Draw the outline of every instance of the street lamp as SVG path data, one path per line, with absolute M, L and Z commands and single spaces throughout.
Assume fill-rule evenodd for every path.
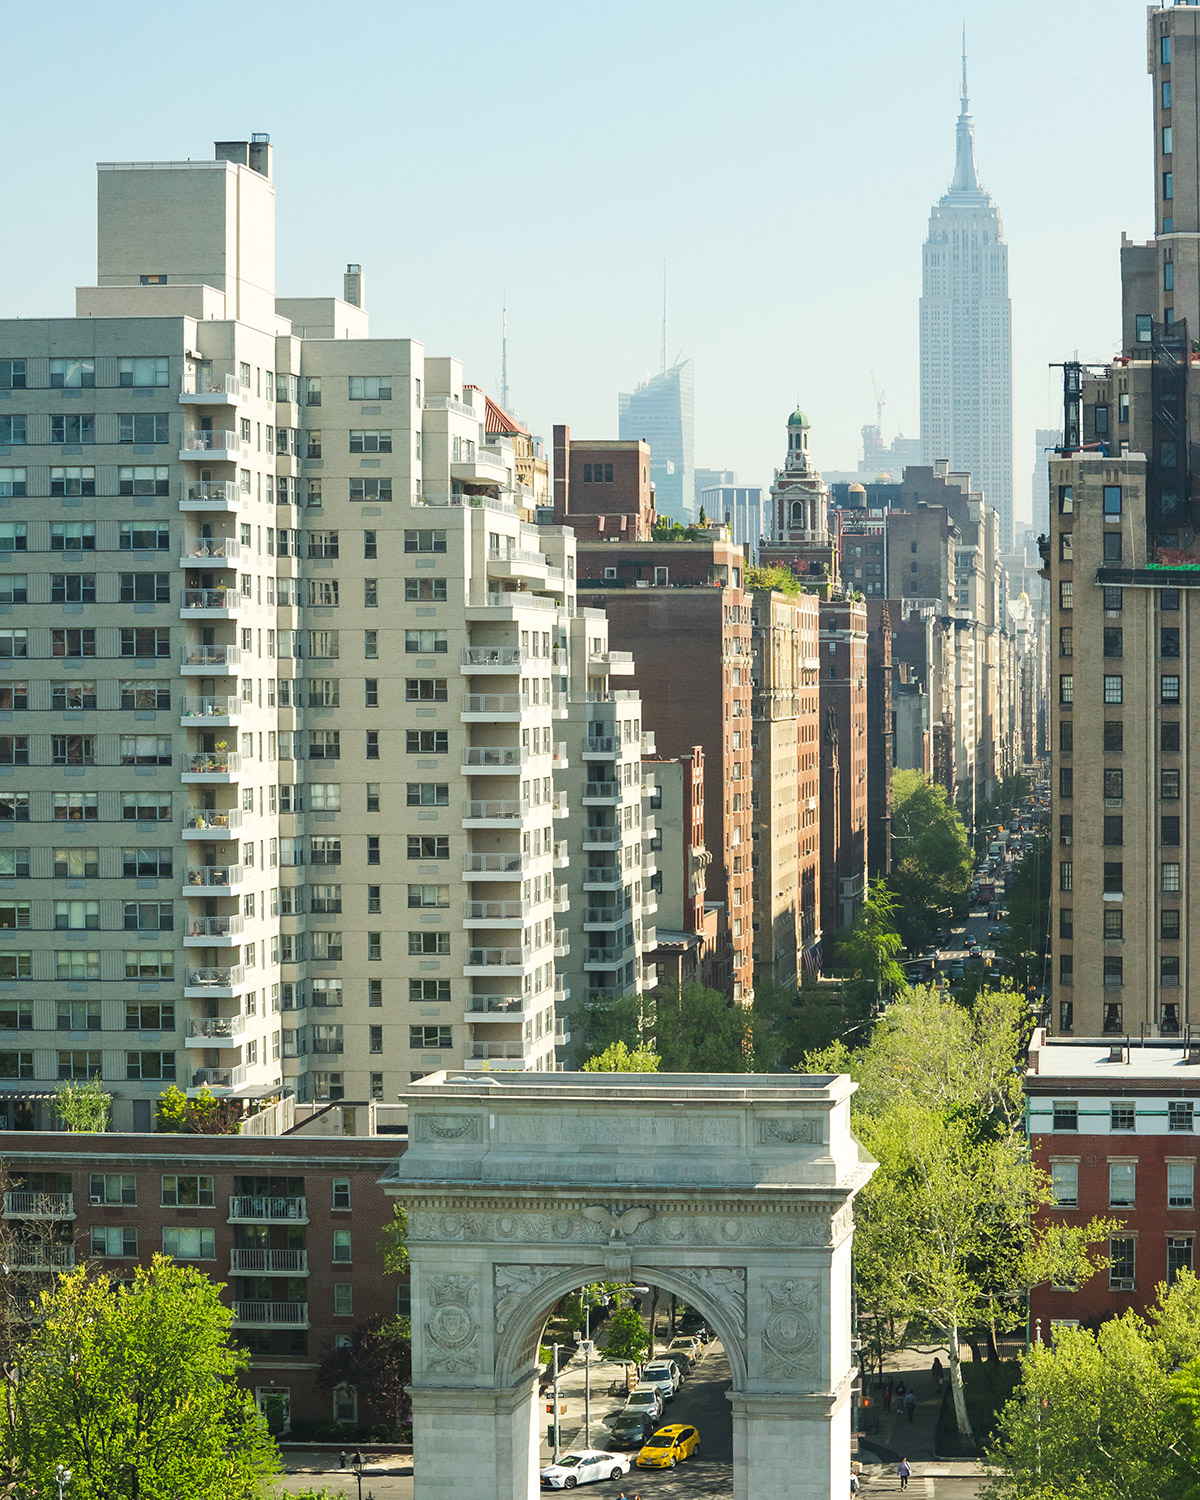
M 358 1500 L 362 1500 L 362 1484 L 363 1462 L 361 1451 L 356 1451 L 351 1458 L 351 1468 L 356 1477 L 358 1494 Z
M 58 1488 L 58 1494 L 59 1500 L 63 1500 L 64 1487 L 70 1482 L 72 1476 L 70 1470 L 60 1463 L 56 1467 L 54 1478 Z
M 580 1332 L 576 1330 L 575 1337 L 578 1346 L 585 1354 L 585 1409 L 584 1432 L 584 1448 L 590 1448 L 590 1363 L 593 1346 L 593 1341 L 588 1337 L 581 1337 Z

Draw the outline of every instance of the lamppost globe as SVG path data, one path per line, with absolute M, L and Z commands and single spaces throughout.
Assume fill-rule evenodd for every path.
M 70 1470 L 60 1463 L 56 1467 L 54 1478 L 59 1492 L 59 1500 L 63 1500 L 63 1494 L 65 1486 L 70 1482 L 72 1476 Z

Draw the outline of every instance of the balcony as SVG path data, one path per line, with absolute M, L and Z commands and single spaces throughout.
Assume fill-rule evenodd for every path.
M 552 756 L 553 767 L 557 770 L 565 770 L 570 768 L 569 756 L 566 742 L 554 742 Z
M 656 740 L 654 731 L 644 731 L 641 736 L 641 751 L 644 756 L 652 756 L 656 755 Z
M 197 588 L 184 588 L 180 610 L 180 619 L 231 619 L 236 617 L 240 608 L 241 595 L 234 588 L 219 587 L 211 589 Z
M 308 1304 L 299 1302 L 280 1302 L 236 1301 L 232 1304 L 234 1313 L 233 1326 L 245 1328 L 274 1329 L 305 1329 L 309 1328 Z
M 610 675 L 623 676 L 633 675 L 635 669 L 633 655 L 630 651 L 610 651 L 589 653 L 589 665 L 605 668 Z
M 594 736 L 589 736 L 585 743 L 583 753 L 585 759 L 609 759 L 620 753 L 620 741 L 614 737 Z
M 501 610 L 506 612 L 501 618 L 511 618 L 508 612 L 517 609 L 533 609 L 541 611 L 557 611 L 563 609 L 563 605 L 553 598 L 521 590 L 504 591 L 487 587 L 477 580 L 471 584 L 469 610 Z M 495 618 L 484 615 L 484 619 Z
M 240 405 L 244 397 L 249 395 L 249 389 L 242 386 L 239 379 L 231 375 L 197 374 L 183 378 L 179 398 L 181 404 L 198 406 L 219 405 Z
M 184 648 L 181 654 L 181 672 L 185 675 L 222 675 L 237 668 L 241 660 L 241 648 L 233 645 L 192 645 Z
M 519 673 L 527 654 L 517 647 L 464 647 L 461 656 L 461 669 L 464 674 L 471 675 L 486 673 L 513 675 Z
M 515 548 L 506 551 L 493 548 L 489 550 L 487 561 L 488 576 L 503 579 L 531 578 L 540 582 L 548 578 L 550 567 L 549 559 L 540 552 L 529 549 Z
M 568 868 L 570 862 L 569 853 L 569 846 L 566 840 L 561 840 L 554 843 L 553 848 L 553 868 L 558 869 Z
M 464 865 L 464 876 L 467 880 L 478 879 L 501 880 L 512 881 L 521 877 L 526 867 L 523 857 L 518 851 L 509 853 L 482 853 L 469 855 Z
M 559 791 L 554 793 L 551 804 L 553 818 L 567 818 L 570 813 L 570 805 L 566 791 Z
M 209 698 L 186 699 L 181 720 L 181 727 L 199 727 L 197 720 L 213 727 L 234 725 L 240 719 L 242 708 L 240 699 L 229 695 Z
M 488 483 L 506 487 L 511 484 L 512 476 L 510 471 L 497 456 L 484 449 L 478 449 L 474 459 L 451 461 L 450 474 L 452 482 L 479 483 Z
M 518 694 L 465 694 L 461 704 L 461 719 L 466 722 L 511 722 L 520 720 L 523 710 L 522 697 Z
M 554 936 L 553 951 L 555 958 L 561 958 L 569 956 L 571 950 L 570 948 L 569 935 L 564 931 L 559 930 Z
M 222 916 L 197 917 L 189 920 L 184 933 L 183 941 L 185 947 L 232 946 L 240 944 L 245 921 L 241 915 Z
M 185 816 L 183 836 L 190 839 L 219 840 L 236 836 L 231 830 L 241 829 L 244 815 L 240 809 L 223 809 L 189 808 Z
M 180 566 L 185 568 L 202 567 L 235 567 L 240 559 L 240 543 L 233 538 L 219 537 L 186 537 L 183 542 L 180 555 Z
M 486 926 L 507 927 L 521 927 L 532 911 L 530 904 L 520 900 L 497 900 L 493 901 L 469 901 L 464 907 L 464 927 Z
M 228 1017 L 213 1017 L 188 1020 L 186 1043 L 189 1047 L 214 1047 L 239 1045 L 245 1030 L 246 1020 L 243 1015 Z M 197 971 L 202 972 L 222 972 L 218 971 Z
M 555 885 L 553 900 L 553 909 L 555 913 L 562 914 L 570 910 L 570 901 L 568 887 L 564 884 Z
M 463 771 L 468 774 L 516 774 L 527 761 L 527 754 L 518 746 L 483 746 L 464 749 L 462 763 Z
M 619 782 L 611 780 L 585 783 L 582 800 L 584 805 L 614 806 L 621 801 L 623 789 Z
M 496 799 L 471 801 L 464 804 L 463 819 L 463 828 L 500 828 L 509 827 L 523 819 L 528 813 L 528 806 L 520 799 Z
M 586 867 L 584 874 L 584 890 L 595 889 L 614 889 L 622 886 L 624 877 L 622 871 L 615 867 Z
M 189 968 L 186 972 L 184 992 L 185 998 L 232 998 L 245 982 L 245 971 L 241 965 L 226 967 Z
M 195 1070 L 192 1075 L 191 1085 L 187 1092 L 189 1096 L 194 1096 L 205 1089 L 215 1093 L 219 1093 L 242 1087 L 246 1083 L 247 1070 L 244 1066 L 208 1068 Z
M 185 434 L 179 454 L 180 461 L 201 462 L 236 462 L 241 452 L 241 440 L 236 432 L 225 430 L 193 430 Z
M 584 951 L 584 969 L 611 969 L 624 964 L 627 959 L 633 956 L 632 944 L 614 946 L 589 948 Z
M 184 784 L 227 784 L 237 780 L 240 772 L 240 755 L 235 752 L 217 750 L 209 752 L 192 753 L 186 757 L 181 779 Z
M 468 1047 L 464 1062 L 464 1071 L 523 1071 L 526 1054 L 523 1044 L 518 1042 L 473 1042 Z
M 519 995 L 473 995 L 468 998 L 465 1020 L 471 1023 L 485 1023 L 489 1021 L 516 1023 L 522 1023 L 531 1000 Z
M 306 1197 L 239 1195 L 230 1197 L 227 1223 L 289 1223 L 304 1224 L 308 1222 Z
M 230 1274 L 255 1275 L 308 1275 L 307 1251 L 303 1249 L 282 1249 L 234 1248 L 230 1250 Z
M 511 975 L 521 975 L 531 961 L 531 950 L 528 946 L 508 947 L 469 948 L 466 953 L 463 973 L 465 977 L 481 977 Z
M 622 841 L 622 830 L 616 827 L 608 826 L 588 826 L 583 830 L 582 839 L 582 846 L 585 850 L 592 849 L 605 849 L 619 847 Z
M 465 404 L 461 401 L 449 396 L 432 396 L 426 398 L 423 404 L 423 411 L 428 412 L 453 412 L 476 421 L 480 420 L 480 415 L 473 406 Z
M 213 511 L 234 513 L 240 511 L 242 504 L 241 494 L 236 484 L 229 481 L 209 481 L 184 484 L 181 492 L 180 509 L 184 512 L 196 512 Z M 203 455 L 190 454 L 190 458 Z
M 18 1244 L 12 1246 L 8 1253 L 9 1269 L 37 1273 L 59 1272 L 74 1269 L 76 1262 L 74 1245 Z
M 624 926 L 630 919 L 630 908 L 621 906 L 586 907 L 584 915 L 584 931 L 609 928 L 608 929 Z
M 73 1192 L 41 1192 L 22 1189 L 4 1192 L 3 1217 L 7 1219 L 21 1219 L 55 1221 L 73 1220 L 76 1216 L 73 1204 Z
M 229 893 L 242 885 L 244 873 L 242 865 L 220 865 L 216 866 L 189 866 L 186 870 L 183 891 L 184 896 Z

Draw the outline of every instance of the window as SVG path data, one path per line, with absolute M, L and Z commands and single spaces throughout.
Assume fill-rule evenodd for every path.
M 392 430 L 353 430 L 349 431 L 349 452 L 354 454 L 392 453 Z
M 1166 658 L 1178 658 L 1180 654 L 1180 631 L 1178 627 L 1162 627 L 1160 631 L 1160 655 Z
M 171 1207 L 211 1207 L 215 1206 L 214 1178 L 209 1175 L 163 1175 L 161 1181 L 161 1205 Z
M 26 630 L 0 629 L 0 659 L 15 659 L 27 657 L 27 634 Z M 55 637 L 66 632 L 54 632 Z
M 1128 424 L 1129 420 L 1130 404 L 1130 398 L 1129 393 L 1125 392 L 1118 395 L 1118 422 L 1122 424 Z
M 1051 1162 L 1051 1185 L 1053 1206 L 1061 1208 L 1068 1207 L 1075 1208 L 1078 1204 L 1078 1162 Z
M 1059 792 L 1060 798 L 1069 799 L 1073 798 L 1073 767 L 1059 767 Z
M 308 655 L 314 659 L 337 659 L 340 655 L 340 633 L 335 630 L 310 630 L 308 634 Z
M 1121 627 L 1105 627 L 1103 631 L 1103 653 L 1105 657 L 1116 658 L 1123 656 L 1123 631 Z
M 1066 627 L 1060 627 L 1059 634 L 1059 657 L 1073 657 L 1073 627 Z
M 422 553 L 445 553 L 447 549 L 447 534 L 445 530 L 422 530 L 406 529 L 404 533 L 404 550 L 405 554 Z
M 121 648 L 120 653 L 123 658 L 165 658 L 170 656 L 170 634 L 167 628 L 122 628 L 120 643 Z
M 1122 486 L 1104 485 L 1103 490 L 1103 512 L 1106 518 L 1120 518 L 1122 511 Z M 1106 414 L 1104 431 L 1107 432 L 1107 408 L 1104 408 Z M 1101 429 L 1097 427 L 1097 433 Z
M 351 478 L 349 482 L 349 497 L 352 502 L 390 502 L 392 498 L 392 478 L 379 477 L 377 478 Z
M 1180 750 L 1180 726 L 1178 720 L 1167 720 L 1160 725 L 1160 749 L 1165 752 L 1174 753 Z M 1179 795 L 1177 789 L 1175 796 Z
M 1118 955 L 1106 955 L 1103 959 L 1103 983 L 1106 988 L 1123 987 L 1123 958 Z
M 97 901 L 68 900 L 54 902 L 54 930 L 98 930 L 100 926 L 99 905 Z
M 353 401 L 391 400 L 391 377 L 370 376 L 364 377 L 348 377 L 348 399 Z
M 1109 1208 L 1130 1208 L 1134 1206 L 1136 1197 L 1136 1163 L 1131 1161 L 1109 1162 Z
M 449 979 L 416 979 L 410 978 L 408 982 L 408 997 L 410 1002 L 442 1002 L 451 1000 L 451 983 Z
M 408 954 L 413 955 L 448 955 L 450 951 L 450 938 L 448 933 L 411 931 L 408 935 Z
M 51 735 L 52 764 L 63 766 L 94 766 L 96 762 L 96 737 L 92 735 Z
M 320 836 L 312 836 L 310 843 L 310 861 L 312 865 L 340 865 L 342 853 L 340 837 Z
M 352 1259 L 352 1246 L 351 1231 L 347 1229 L 333 1229 L 332 1234 L 332 1259 L 334 1263 L 350 1263 Z
M 51 602 L 61 604 L 96 603 L 96 580 L 94 574 L 51 574 Z M 20 602 L 24 602 L 23 596 Z
M 340 978 L 317 978 L 312 981 L 312 1004 L 318 1008 L 341 1008 L 343 1001 L 343 984 Z
M 378 648 L 377 631 L 373 630 L 364 631 L 364 657 L 367 659 L 376 659 L 378 656 Z
M 1060 609 L 1065 611 L 1073 608 L 1073 580 L 1060 580 L 1059 592 L 1060 596 Z
M 16 446 L 25 445 L 27 440 L 27 418 L 23 415 L 2 415 L 0 419 L 0 446 Z
M 1064 1034 L 1070 1034 L 1073 1029 L 1073 1001 L 1059 1001 L 1059 1033 Z
M 119 549 L 125 551 L 165 551 L 170 549 L 170 530 L 166 522 L 145 521 L 119 522 Z
M 1071 719 L 1064 718 L 1059 723 L 1059 747 L 1061 753 L 1068 754 L 1073 753 L 1073 723 Z
M 333 1313 L 338 1316 L 353 1316 L 353 1287 L 351 1282 L 335 1282 L 333 1288 Z
M 1121 704 L 1123 700 L 1123 678 L 1119 675 L 1105 675 L 1103 681 L 1103 700 L 1105 704 Z
M 374 578 L 363 578 L 364 596 L 363 602 L 365 608 L 378 608 L 379 596 L 378 580 Z
M 0 389 L 10 390 L 26 388 L 26 361 L 22 359 L 5 359 L 0 361 Z
M 409 702 L 448 702 L 448 679 L 414 678 L 407 678 L 405 686 L 405 699 Z
M 1186 1101 L 1168 1101 L 1168 1127 L 1170 1132 L 1192 1133 L 1193 1129 L 1194 1106 L 1191 1100 Z
M 78 847 L 76 848 L 58 848 L 54 850 L 53 870 L 56 878 L 95 878 L 98 874 L 98 849 L 93 847 Z
M 163 1253 L 179 1260 L 215 1260 L 216 1254 L 215 1229 L 198 1227 L 164 1227 L 162 1234 Z
M 1192 1208 L 1194 1204 L 1194 1162 L 1168 1162 L 1167 1169 L 1168 1208 Z
M 440 807 L 449 805 L 449 783 L 406 783 L 406 805 L 424 807 Z
M 51 443 L 67 446 L 75 446 L 95 443 L 95 416 L 90 414 L 51 415 Z
M 1060 674 L 1059 681 L 1059 701 L 1061 705 L 1068 706 L 1073 705 L 1073 674 Z
M 93 359 L 76 358 L 72 359 L 57 358 L 49 360 L 50 374 L 50 389 L 73 388 L 93 388 L 95 384 L 95 365 Z
M 125 765 L 171 765 L 171 740 L 169 736 L 138 735 L 134 736 L 121 735 L 119 739 L 120 764 Z
M 29 765 L 29 738 L 25 735 L 16 736 L 4 735 L 0 737 L 0 765 Z M 54 737 L 55 742 L 62 737 Z
M 28 929 L 31 924 L 29 901 L 15 901 L 5 895 L 0 901 L 0 930 Z
M 128 931 L 173 931 L 173 902 L 123 902 L 123 930 Z
M 1123 910 L 1107 910 L 1103 911 L 1103 936 L 1106 941 L 1116 941 L 1123 940 Z
M 332 783 L 311 783 L 307 789 L 310 810 L 316 812 L 320 811 L 333 812 L 340 812 L 340 784 Z
M 411 654 L 444 654 L 448 651 L 447 632 L 443 630 L 405 630 L 405 652 Z
M 171 703 L 170 682 L 160 679 L 126 680 L 120 681 L 120 707 L 124 710 L 169 710 Z
M 167 793 L 158 793 L 147 790 L 121 794 L 121 818 L 126 821 L 170 821 L 172 816 L 171 794 Z
M 448 730 L 422 731 L 407 730 L 406 735 L 406 754 L 435 755 L 448 753 Z
M 405 602 L 443 602 L 447 600 L 447 585 L 445 579 L 433 578 L 405 578 Z
M 451 1039 L 451 1028 L 447 1026 L 409 1026 L 409 1048 L 428 1050 L 449 1048 L 452 1044 Z
M 32 1051 L 0 1051 L 0 1078 L 11 1080 L 28 1080 L 34 1078 L 34 1055 Z M 1 963 L 4 956 L 0 956 Z
M 163 573 L 140 572 L 138 573 L 120 573 L 119 578 L 119 594 L 120 602 L 147 602 L 154 603 L 170 601 L 170 573 Z
M 118 442 L 124 444 L 152 444 L 167 443 L 169 439 L 169 419 L 167 413 L 141 413 L 137 414 L 118 414 Z
M 70 1081 L 84 1081 L 101 1078 L 101 1053 L 97 1051 L 78 1051 L 70 1050 L 57 1052 L 57 1076 L 59 1080 Z
M 1105 894 L 1123 894 L 1123 864 L 1119 862 L 1104 862 L 1103 871 L 1103 890 Z
M 138 1254 L 138 1230 L 134 1227 L 93 1225 L 90 1231 L 90 1252 L 92 1256 L 111 1258 L 136 1258 Z
M 310 532 L 308 538 L 308 557 L 333 560 L 337 560 L 339 556 L 339 533 L 335 531 L 327 531 L 323 530 Z
M 95 496 L 95 467 L 52 467 L 50 471 L 50 495 L 58 497 Z
M 314 962 L 340 962 L 343 956 L 343 936 L 341 931 L 329 930 L 330 931 L 319 930 L 311 933 L 311 956 Z
M 1073 889 L 1073 861 L 1061 861 L 1059 868 L 1059 887 L 1061 892 L 1070 893 Z
M 27 552 L 27 527 L 25 523 L 3 522 L 0 525 L 0 553 L 9 552 Z M 52 526 L 52 549 L 54 546 L 54 526 Z M 0 494 L 5 493 L 0 483 Z M 6 471 L 14 474 L 19 471 Z
M 1169 893 L 1181 891 L 1181 865 L 1176 862 L 1164 862 L 1161 867 L 1161 891 Z
M 315 914 L 339 914 L 342 910 L 342 889 L 340 884 L 315 884 L 310 887 L 310 911 Z
M 1123 817 L 1119 815 L 1105 815 L 1103 823 L 1103 842 L 1105 846 L 1123 846 Z
M 1181 820 L 1178 815 L 1163 815 L 1160 824 L 1160 841 L 1162 845 L 1169 847 L 1178 846 L 1180 842 Z
M 1167 1237 L 1167 1281 L 1169 1285 L 1174 1283 L 1182 1270 L 1192 1271 L 1193 1247 L 1193 1240 L 1191 1236 L 1184 1237 Z
M 1119 800 L 1123 798 L 1123 770 L 1119 768 L 1105 768 L 1103 775 L 1103 792 L 1106 800 Z
M 309 736 L 308 757 L 312 760 L 335 760 L 340 758 L 340 730 L 311 730 Z
M 171 980 L 174 976 L 174 955 L 172 951 L 147 949 L 125 950 L 124 957 L 124 971 L 126 979 L 153 980 Z
M 1093 421 L 1094 431 L 1097 436 L 1107 436 L 1109 429 L 1109 409 L 1107 405 L 1097 403 L 1093 409 Z
M 1136 1104 L 1132 1101 L 1112 1101 L 1110 1105 L 1110 1129 L 1114 1131 L 1134 1131 L 1136 1124 Z
M 1179 939 L 1181 934 L 1181 922 L 1179 908 L 1167 908 L 1160 911 L 1160 938 L 1167 941 L 1175 941 Z
M 338 581 L 333 579 L 309 579 L 309 606 L 314 607 L 338 607 L 340 600 L 340 591 Z
M 118 366 L 118 384 L 122 387 L 167 387 L 169 380 L 169 362 L 166 356 L 135 358 L 120 358 Z
M 407 890 L 408 908 L 448 908 L 450 904 L 449 886 L 433 884 L 409 884 Z
M 137 1204 L 136 1178 L 134 1174 L 114 1173 L 91 1173 L 89 1177 L 89 1203 L 95 1205 L 114 1205 L 131 1206 Z
M 1130 1236 L 1112 1237 L 1109 1243 L 1110 1258 L 1109 1275 L 1109 1290 L 1131 1290 L 1135 1277 L 1135 1259 L 1136 1239 Z
M 1162 196 L 1164 200 L 1171 200 L 1173 197 L 1173 173 L 1165 170 L 1162 174 Z

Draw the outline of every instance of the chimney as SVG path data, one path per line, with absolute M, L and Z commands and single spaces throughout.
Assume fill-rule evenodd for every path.
M 343 299 L 348 303 L 360 309 L 364 308 L 365 280 L 360 263 L 348 263 L 343 279 Z
M 229 161 L 251 169 L 268 180 L 272 178 L 272 150 L 269 133 L 254 133 L 248 141 L 215 141 L 215 159 Z

